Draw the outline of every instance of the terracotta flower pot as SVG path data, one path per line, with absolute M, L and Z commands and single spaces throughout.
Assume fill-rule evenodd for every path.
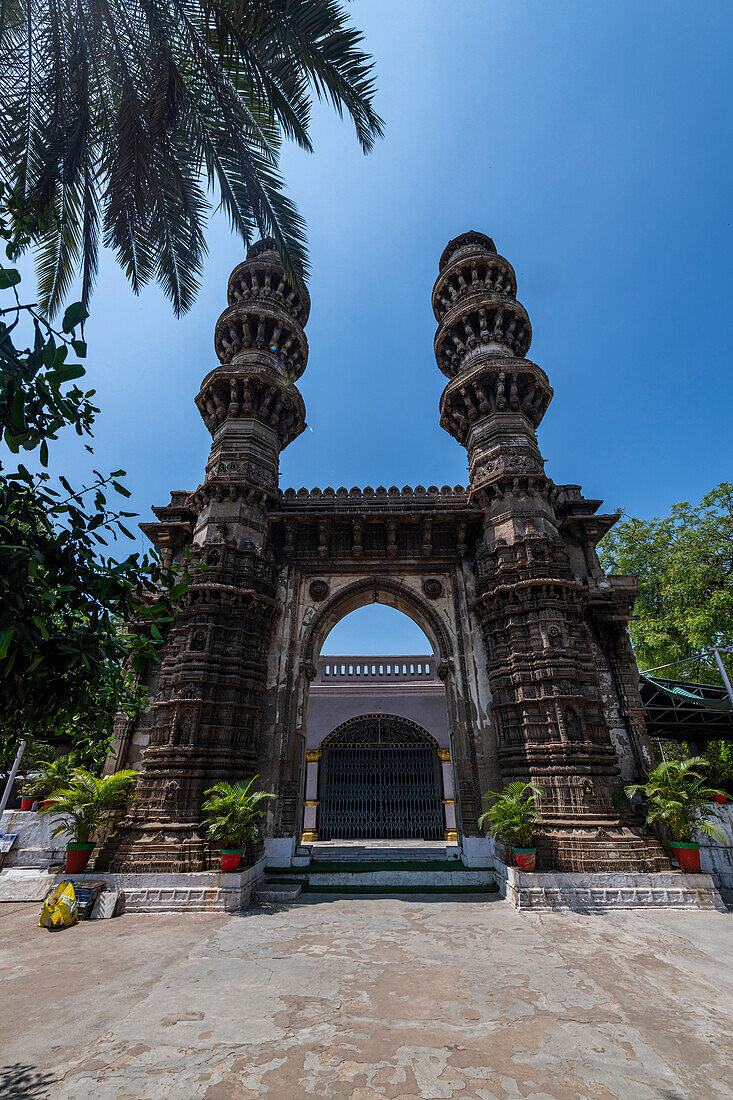
M 35 801 L 33 797 L 28 797 L 22 796 L 20 809 L 23 811 L 30 811 L 32 808 L 34 801 Z
M 688 873 L 700 873 L 701 869 L 699 843 L 695 842 L 685 842 L 673 841 L 671 844 L 672 850 L 682 871 Z
M 66 852 L 66 862 L 65 867 L 66 873 L 82 873 L 85 869 L 89 861 L 92 852 L 95 846 L 94 843 L 84 843 L 79 842 L 67 844 Z
M 223 872 L 233 872 L 238 869 L 243 853 L 243 849 L 220 849 L 222 869 Z
M 719 804 L 726 804 L 727 798 L 725 794 L 714 794 L 713 797 L 713 801 Z
M 518 869 L 530 872 L 535 870 L 536 856 L 536 848 L 515 848 L 513 849 Z

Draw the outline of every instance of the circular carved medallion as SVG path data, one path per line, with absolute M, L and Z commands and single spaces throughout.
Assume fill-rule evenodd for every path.
M 312 581 L 309 587 L 310 596 L 316 601 L 322 601 L 328 594 L 330 589 L 328 584 L 325 580 L 317 579 Z
M 443 587 L 441 582 L 436 578 L 428 578 L 423 583 L 423 590 L 426 596 L 432 599 L 438 598 L 443 593 Z

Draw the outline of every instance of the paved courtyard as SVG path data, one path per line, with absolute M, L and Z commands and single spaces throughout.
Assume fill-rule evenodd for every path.
M 733 917 L 717 913 L 519 914 L 500 900 L 365 897 L 345 899 L 319 895 L 289 907 L 253 908 L 240 915 L 129 915 L 53 933 L 35 927 L 38 905 L 2 905 L 0 1017 L 0 1096 L 18 1098 L 149 1100 L 243 1100 L 247 1098 L 350 1097 L 355 1099 L 476 1098 L 679 1100 L 733 1097 Z

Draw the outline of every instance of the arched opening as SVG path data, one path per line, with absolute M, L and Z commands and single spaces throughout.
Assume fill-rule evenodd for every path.
M 392 841 L 397 839 L 452 842 L 457 840 L 451 724 L 445 672 L 451 657 L 448 634 L 431 601 L 403 584 L 371 581 L 353 583 L 324 602 L 308 625 L 303 641 L 306 666 L 311 669 L 306 701 L 306 774 L 301 835 L 304 843 L 350 840 Z
M 367 656 L 387 656 L 423 654 L 432 653 L 432 645 L 425 633 L 415 621 L 393 607 L 375 602 L 358 608 L 342 618 L 330 631 L 321 648 L 321 656 L 336 656 L 344 654 Z
M 319 835 L 321 840 L 346 839 L 406 839 L 443 840 L 445 831 L 442 798 L 441 770 L 436 739 L 415 723 L 398 715 L 374 713 L 351 718 L 332 731 L 322 742 L 322 752 Z

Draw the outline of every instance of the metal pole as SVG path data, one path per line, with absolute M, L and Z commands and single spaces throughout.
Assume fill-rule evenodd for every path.
M 728 695 L 732 706 L 733 704 L 733 689 L 724 666 L 718 649 L 716 647 L 713 651 L 717 665 L 724 683 Z
M 4 791 L 0 803 L 0 816 L 4 811 L 9 798 L 13 783 L 19 768 L 26 745 L 26 740 L 21 740 L 19 748 L 8 778 L 6 782 Z

